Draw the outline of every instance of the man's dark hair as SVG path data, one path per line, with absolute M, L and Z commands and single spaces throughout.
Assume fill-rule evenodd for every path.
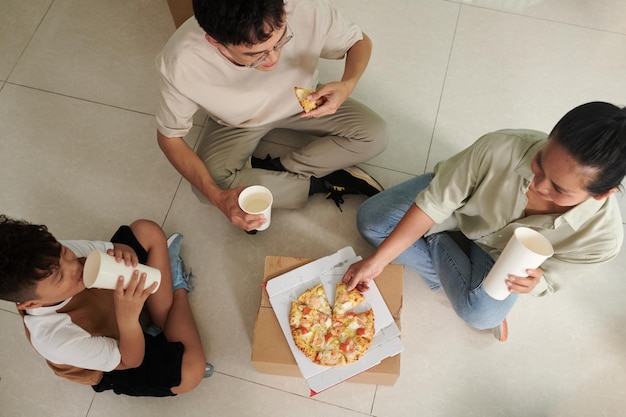
M 25 221 L 12 219 L 0 214 L 0 299 L 15 302 L 22 302 L 36 298 L 35 289 L 38 281 L 47 277 L 58 269 L 61 250 L 61 245 L 48 230 L 46 226 L 31 224 Z
M 620 183 L 626 175 L 626 108 L 620 108 L 607 102 L 591 102 L 579 106 L 568 112 L 556 125 L 550 134 L 550 138 L 554 140 L 566 149 L 578 163 L 585 167 L 594 168 L 597 173 L 586 186 L 587 191 L 593 195 L 601 195 L 616 187 L 620 189 Z
M 252 46 L 267 41 L 275 31 L 283 26 L 285 18 L 284 0 L 193 0 L 193 6 L 195 17 L 202 29 L 209 35 L 221 44 L 240 45 Z

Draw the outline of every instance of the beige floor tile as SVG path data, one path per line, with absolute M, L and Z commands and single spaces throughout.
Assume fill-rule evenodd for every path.
M 34 0 L 30 1 L 14 0 L 4 0 L 0 6 L 0 80 L 6 80 L 9 74 L 15 65 L 20 56 L 35 32 L 40 22 L 53 0 Z
M 375 0 L 360 1 L 348 0 L 335 0 L 334 4 L 347 16 L 356 21 L 372 40 L 374 45 L 370 64 L 352 96 L 365 103 L 380 114 L 391 126 L 391 142 L 385 152 L 370 161 L 371 164 L 415 175 L 423 173 L 437 113 L 437 107 L 443 86 L 445 73 L 459 9 L 457 4 L 442 1 L 414 0 L 395 3 L 393 7 Z M 338 62 L 320 61 L 320 80 L 324 82 L 340 79 L 342 69 Z
M 153 114 L 156 106 L 157 78 L 154 59 L 175 29 L 169 15 L 166 2 L 138 1 L 55 0 L 53 4 L 15 68 L 10 78 L 11 82 L 146 113 Z
M 5 139 L 0 144 L 0 159 L 4 180 L 0 186 L 1 194 L 12 198 L 3 200 L 3 213 L 48 225 L 61 238 L 107 238 L 119 224 L 143 217 L 162 223 L 180 180 L 178 173 L 173 169 L 157 146 L 152 117 L 136 113 L 7 84 L 0 95 L 0 124 L 5 127 Z
M 622 76 L 626 60 L 626 40 L 624 36 L 518 16 L 472 7 L 463 7 L 460 15 L 432 146 L 427 164 L 430 170 L 437 161 L 448 157 L 472 143 L 484 133 L 503 128 L 528 128 L 548 132 L 567 111 L 588 101 L 601 100 L 624 105 L 622 91 L 626 91 L 626 78 Z
M 103 417 L 113 415 L 130 415 L 138 417 L 161 415 L 165 416 L 178 415 L 189 417 L 213 415 L 223 416 L 254 417 L 287 417 L 296 414 L 313 416 L 318 415 L 329 417 L 355 417 L 364 415 L 359 413 L 318 401 L 313 401 L 301 396 L 292 394 L 218 373 L 209 379 L 203 381 L 197 389 L 184 395 L 160 399 L 118 397 L 113 394 L 107 393 L 97 396 L 89 412 L 89 417 Z
M 559 22 L 606 31 L 626 34 L 626 22 L 623 17 L 626 13 L 626 3 L 620 0 L 589 1 L 585 0 L 461 0 L 465 4 L 524 15 L 552 21 Z
M 15 303 L 2 300 L 0 300 L 0 310 L 4 310 L 4 311 L 12 313 L 17 314 L 17 309 L 16 311 Z
M 72 383 L 55 376 L 43 360 L 27 341 L 20 317 L 16 314 L 0 310 L 0 381 L 0 400 L 1 408 L 0 415 L 9 417 L 28 417 L 42 415 L 53 417 L 83 417 L 87 415 L 95 394 L 91 387 Z

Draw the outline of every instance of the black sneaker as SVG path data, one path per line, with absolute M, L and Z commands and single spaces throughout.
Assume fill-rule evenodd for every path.
M 384 190 L 382 185 L 366 172 L 355 166 L 335 171 L 321 178 L 324 182 L 325 187 L 328 192 L 326 199 L 332 199 L 342 212 L 340 205 L 344 203 L 343 195 L 348 194 L 363 194 L 370 197 Z

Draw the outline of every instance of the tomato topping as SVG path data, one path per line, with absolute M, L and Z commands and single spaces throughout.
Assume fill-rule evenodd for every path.
M 352 352 L 354 347 L 354 343 L 352 339 L 347 339 L 345 343 L 341 343 L 340 345 L 340 349 L 344 352 L 348 353 Z
M 325 340 L 328 341 L 333 338 L 333 335 L 331 333 L 327 333 L 325 336 Z
M 306 315 L 310 314 L 312 310 L 312 309 L 308 307 L 304 307 L 303 309 L 303 313 Z
M 305 334 L 309 332 L 309 329 L 305 327 L 301 326 L 300 328 L 299 326 L 299 330 L 301 334 Z
M 359 328 L 356 330 L 356 334 L 360 336 L 364 335 L 366 330 L 364 329 L 366 328 Z

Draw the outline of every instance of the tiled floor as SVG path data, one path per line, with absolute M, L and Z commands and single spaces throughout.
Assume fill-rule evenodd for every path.
M 265 255 L 321 257 L 351 244 L 361 256 L 373 251 L 357 234 L 353 219 L 362 197 L 348 197 L 342 213 L 318 195 L 301 211 L 275 210 L 269 230 L 251 237 L 230 225 L 214 207 L 201 204 L 157 148 L 153 118 L 156 78 L 152 60 L 174 29 L 165 0 L 3 0 L 0 4 L 0 212 L 45 224 L 60 238 L 105 239 L 121 224 L 143 216 L 161 223 L 166 231 L 184 233 L 183 254 L 198 277 L 191 299 L 210 361 L 218 372 L 190 394 L 164 399 L 118 397 L 56 379 L 26 341 L 20 320 L 11 304 L 0 303 L 0 416 L 276 416 L 298 415 L 351 416 L 623 416 L 623 388 L 626 384 L 626 311 L 624 307 L 626 252 L 588 278 L 573 278 L 571 286 L 549 299 L 522 298 L 510 316 L 509 342 L 499 345 L 488 332 L 473 331 L 456 318 L 443 295 L 430 293 L 416 273 L 405 271 L 402 329 L 405 348 L 400 379 L 394 387 L 343 383 L 311 399 L 303 379 L 259 374 L 250 363 L 251 342 Z M 626 105 L 626 3 L 622 0 L 393 0 L 331 0 L 374 39 L 375 48 L 371 63 L 354 96 L 380 112 L 392 126 L 393 138 L 388 150 L 365 166 L 387 187 L 421 172 L 493 129 L 524 127 L 548 131 L 561 115 L 576 105 L 596 99 Z M 325 62 L 321 64 L 323 81 L 337 77 L 339 65 Z M 262 145 L 276 154 L 289 144 L 279 141 Z M 205 120 L 201 117 L 187 141 L 195 143 Z

